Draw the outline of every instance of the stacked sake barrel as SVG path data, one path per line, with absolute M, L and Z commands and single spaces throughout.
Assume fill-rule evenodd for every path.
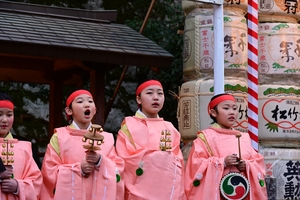
M 195 79 L 213 75 L 214 67 L 214 41 L 213 18 L 213 8 L 196 8 L 186 16 L 185 24 L 184 37 L 183 60 L 183 75 L 185 81 L 195 80 Z M 245 10 L 233 7 L 231 8 L 224 8 L 224 59 L 225 75 L 238 76 L 245 76 L 245 71 L 247 71 L 247 22 L 245 16 L 244 18 Z
M 190 141 L 196 138 L 196 132 L 209 127 L 212 121 L 208 113 L 207 106 L 211 98 L 214 94 L 214 42 L 213 11 L 212 4 L 204 4 L 187 1 L 183 1 L 183 6 L 186 16 L 184 33 L 183 68 L 183 74 L 185 82 L 181 87 L 177 116 L 179 124 L 179 130 L 182 136 L 183 141 Z M 225 70 L 224 91 L 235 96 L 239 107 L 239 116 L 234 128 L 247 133 L 247 92 L 248 88 L 247 77 L 247 22 L 245 16 L 247 6 L 247 2 L 243 2 L 242 9 L 236 6 L 227 6 L 227 1 L 224 10 L 224 64 Z
M 300 11 L 297 5 L 297 1 L 291 2 L 283 0 L 270 0 L 266 1 L 260 0 L 259 5 L 258 46 L 258 61 L 259 68 L 258 72 L 259 80 L 259 121 L 263 122 L 259 124 L 260 140 L 265 144 L 272 143 L 272 146 L 281 147 L 298 147 L 292 145 L 293 141 L 297 142 L 300 131 L 300 126 L 297 125 L 298 111 L 300 112 L 299 99 L 300 58 L 300 28 L 299 30 Z
M 212 9 L 213 8 L 213 4 L 204 3 L 188 0 L 182 0 L 182 8 L 185 15 L 187 15 L 195 9 L 198 8 L 208 8 Z M 226 8 L 237 8 L 245 11 L 245 12 L 247 11 L 248 1 L 246 0 L 225 0 L 223 3 L 223 7 Z
M 195 139 L 197 131 L 207 128 L 213 122 L 208 114 L 208 104 L 210 100 L 214 93 L 214 81 L 213 77 L 207 77 L 205 78 L 198 78 L 200 79 L 185 82 L 181 87 L 179 105 L 178 107 L 179 131 L 181 133 L 183 140 L 189 141 Z M 242 77 L 225 77 L 224 84 L 224 91 L 233 95 L 237 101 L 239 111 L 239 115 L 235 124 L 234 128 L 243 132 L 247 132 L 247 92 L 248 88 L 246 79 Z
M 277 0 L 259 0 L 258 4 L 259 8 L 258 13 L 259 17 L 258 32 L 258 61 L 259 67 L 258 74 L 259 78 L 258 93 L 258 116 L 259 152 L 265 156 L 265 165 L 268 175 L 275 178 L 277 183 L 276 192 L 270 194 L 269 199 L 299 199 L 300 193 L 297 188 L 300 179 L 299 166 L 300 153 L 299 149 L 300 139 L 300 83 L 300 31 L 299 26 L 300 14 L 299 1 Z M 187 0 L 182 0 L 182 6 L 186 16 L 184 33 L 183 66 L 183 74 L 185 82 L 181 87 L 178 113 L 179 129 L 185 142 L 196 138 L 196 131 L 209 127 L 211 120 L 207 113 L 207 105 L 213 94 L 214 53 L 213 36 L 213 10 L 211 4 L 199 3 Z M 245 16 L 248 1 L 224 1 L 224 42 L 225 92 L 232 93 L 236 98 L 240 108 L 239 117 L 240 121 L 236 123 L 235 128 L 247 132 L 247 116 L 242 114 L 247 108 L 247 94 L 243 91 L 247 87 L 247 28 Z M 238 54 L 233 50 L 239 50 Z
M 275 198 L 279 200 L 292 199 L 299 199 L 300 194 L 296 188 L 298 188 L 300 177 L 299 172 L 298 174 L 300 154 L 299 146 L 300 142 L 300 125 L 299 121 L 300 113 L 300 87 L 299 83 L 300 77 L 300 31 L 298 22 L 300 18 L 299 10 L 297 1 L 292 2 L 280 0 L 275 0 L 263 1 L 259 1 L 258 52 L 259 71 L 258 100 L 259 113 L 258 118 L 259 123 L 258 126 L 260 145 L 259 152 L 264 155 L 267 174 L 271 177 L 275 177 L 277 184 Z
M 182 85 L 180 90 L 177 116 L 178 120 L 178 126 L 185 146 L 182 148 L 185 161 L 187 159 L 191 145 L 191 141 L 197 137 L 196 134 L 198 130 L 201 130 L 209 127 L 213 121 L 208 114 L 208 104 L 211 98 L 214 94 L 214 49 L 213 4 L 196 3 L 188 0 L 182 0 L 182 6 L 186 15 L 184 31 L 184 48 L 182 53 L 183 57 L 183 76 L 185 81 Z M 248 101 L 247 96 L 248 85 L 247 78 L 247 22 L 245 16 L 247 8 L 247 2 L 244 0 L 238 2 L 234 1 L 224 1 L 224 10 L 224 64 L 225 70 L 224 91 L 235 96 L 239 107 L 239 117 L 234 127 L 243 132 L 247 132 L 247 113 L 246 115 Z

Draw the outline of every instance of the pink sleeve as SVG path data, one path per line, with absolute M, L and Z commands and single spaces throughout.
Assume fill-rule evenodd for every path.
M 219 193 L 219 191 L 216 191 L 218 186 L 220 182 L 220 179 L 223 173 L 224 169 L 224 159 L 216 157 L 209 156 L 209 154 L 204 143 L 199 139 L 195 139 L 191 148 L 188 159 L 186 164 L 185 179 L 185 191 L 188 199 L 198 198 L 196 196 L 201 196 L 205 199 L 212 199 L 211 194 Z M 208 195 L 205 197 L 203 196 Z
M 126 136 L 122 131 L 119 131 L 118 136 L 116 143 L 116 149 L 117 153 L 120 157 L 124 159 L 126 167 L 125 166 L 124 175 L 124 183 L 125 191 L 124 195 L 125 195 L 123 199 L 128 199 L 127 194 L 131 187 L 135 179 L 135 174 L 132 173 L 138 168 L 138 164 L 142 159 L 142 158 L 146 152 L 146 149 L 137 151 L 130 142 Z M 141 147 L 136 147 L 139 148 Z
M 26 156 L 26 161 L 24 164 L 24 168 L 22 176 L 20 179 L 16 178 L 18 182 L 19 188 L 19 200 L 34 200 L 39 198 L 41 188 L 43 179 L 40 171 L 33 158 L 31 152 L 31 148 L 29 144 L 29 148 L 25 149 L 24 148 L 24 152 L 28 152 L 21 156 Z
M 118 176 L 119 174 L 120 180 L 121 181 L 117 182 L 117 189 L 116 200 L 124 200 L 124 169 L 125 165 L 124 160 L 117 155 L 115 150 L 114 145 L 111 150 L 107 156 L 103 156 L 103 158 L 106 162 L 104 163 L 109 163 L 107 167 L 115 167 L 116 172 L 116 176 Z M 101 164 L 100 167 L 101 169 Z
M 71 169 L 71 167 L 73 171 L 77 171 L 77 175 L 81 173 L 81 167 L 80 162 L 78 162 L 71 164 L 63 164 L 60 157 L 52 147 L 49 143 L 44 157 L 44 158 L 42 166 L 43 184 L 41 192 L 41 200 L 48 200 L 53 199 L 54 195 L 54 190 L 56 186 L 57 180 L 57 175 L 60 168 L 67 168 Z
M 118 132 L 118 137 L 116 142 L 116 146 L 117 154 L 126 161 L 131 161 L 135 163 L 141 160 L 141 157 L 143 157 L 145 152 L 145 149 L 141 148 L 137 143 L 135 143 L 136 149 L 135 148 L 128 139 L 126 135 L 121 131 Z
M 250 199 L 267 199 L 267 193 L 265 179 L 265 171 L 264 158 L 261 154 L 257 153 L 252 147 L 252 158 L 248 160 L 245 160 L 246 164 L 246 169 L 247 177 L 250 183 L 251 187 L 251 191 L 256 191 L 254 192 L 250 192 Z

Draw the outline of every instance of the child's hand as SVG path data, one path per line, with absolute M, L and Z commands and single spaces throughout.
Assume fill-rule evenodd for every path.
M 18 191 L 18 182 L 14 179 L 4 179 L 1 184 L 1 188 L 2 192 L 10 193 L 14 193 Z
M 6 179 L 12 178 L 13 171 L 12 167 L 6 167 L 6 171 L 5 171 L 1 173 L 0 174 L 0 179 L 3 179 L 1 180 Z
M 101 157 L 99 153 L 92 151 L 87 151 L 86 154 L 86 161 L 89 163 L 91 163 L 95 165 L 99 162 L 100 158 Z
M 93 163 L 89 163 L 85 160 L 82 160 L 81 163 L 81 167 L 82 171 L 84 174 L 88 174 L 92 172 L 93 172 L 94 168 L 95 167 Z
M 236 154 L 232 154 L 227 156 L 226 156 L 224 160 L 224 161 L 226 165 L 227 166 L 238 165 L 238 158 Z
M 239 171 L 245 171 L 246 169 L 246 164 L 244 160 L 240 160 L 238 163 L 237 167 Z

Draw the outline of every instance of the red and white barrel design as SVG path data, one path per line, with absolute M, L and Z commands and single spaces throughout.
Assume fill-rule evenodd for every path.
M 259 120 L 259 137 L 262 144 L 265 142 L 268 143 L 273 143 L 273 146 L 281 146 L 287 142 L 299 141 L 300 133 L 300 87 L 295 85 L 279 85 L 266 84 L 262 85 L 259 85 L 259 98 L 258 96 L 259 114 L 258 116 Z

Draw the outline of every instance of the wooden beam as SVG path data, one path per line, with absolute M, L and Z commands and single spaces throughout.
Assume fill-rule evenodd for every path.
M 52 70 L 57 71 L 64 71 L 72 69 L 77 68 L 81 65 L 82 65 L 82 61 L 72 60 L 62 59 L 58 59 L 60 60 L 55 60 L 54 63 L 54 69 Z
M 18 82 L 25 83 L 45 84 L 50 84 L 49 80 L 45 79 L 42 75 L 43 74 L 41 71 L 31 70 L 12 69 L 8 68 L 1 68 L 0 66 L 0 81 Z
M 102 70 L 104 73 L 104 71 L 108 71 L 118 67 L 120 66 L 119 64 L 115 64 L 101 63 L 89 62 L 83 61 L 82 64 L 88 68 L 90 70 Z
M 77 60 L 63 59 L 57 59 L 41 57 L 34 57 L 17 55 L 3 54 L 0 53 L 0 68 L 9 68 L 20 69 L 41 70 L 45 70 L 45 68 L 54 72 L 57 72 L 70 70 L 76 68 L 80 68 L 85 70 L 90 71 L 91 69 L 84 65 L 82 61 Z
M 37 58 L 24 57 L 20 57 L 15 55 L 14 56 L 5 54 L 0 54 L 0 68 L 19 69 L 41 70 L 43 70 L 46 68 L 52 68 L 53 64 L 53 60 Z

